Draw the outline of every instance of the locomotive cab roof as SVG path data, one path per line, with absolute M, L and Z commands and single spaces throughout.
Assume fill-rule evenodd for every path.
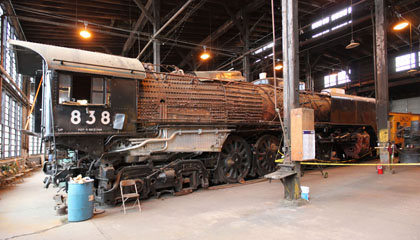
M 42 69 L 42 63 L 41 58 L 45 61 L 49 69 L 87 73 L 94 74 L 112 76 L 125 78 L 144 79 L 146 76 L 145 69 L 142 63 L 137 58 L 130 58 L 95 52 L 63 47 L 49 45 L 29 42 L 16 40 L 9 40 L 9 43 L 18 49 L 17 54 L 19 61 L 19 73 L 31 76 L 35 75 L 36 70 Z

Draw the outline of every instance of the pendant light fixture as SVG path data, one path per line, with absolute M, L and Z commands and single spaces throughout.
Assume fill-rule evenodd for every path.
M 404 29 L 410 24 L 406 21 L 401 21 L 403 22 L 398 22 L 395 26 L 394 24 L 393 30 L 395 31 L 399 31 Z
M 352 0 L 351 1 L 350 7 L 351 9 L 351 40 L 349 44 L 344 48 L 347 49 L 352 49 L 357 47 L 361 44 L 357 42 L 356 43 L 354 39 L 353 22 L 353 15 Z
M 87 27 L 88 23 L 86 22 L 84 22 L 84 29 L 79 33 L 82 38 L 87 39 L 91 37 L 91 33 L 87 30 Z
M 211 57 L 210 55 L 206 50 L 206 46 L 203 46 L 204 51 L 201 53 L 200 57 L 202 60 L 206 60 L 210 58 Z

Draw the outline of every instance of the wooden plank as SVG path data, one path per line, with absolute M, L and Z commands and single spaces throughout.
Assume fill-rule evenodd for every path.
M 300 108 L 296 108 L 291 110 L 291 157 L 293 161 L 297 161 L 312 160 L 310 159 L 304 159 L 304 148 L 313 147 L 315 146 L 305 146 L 304 137 L 304 131 L 314 131 L 314 110 L 312 109 Z

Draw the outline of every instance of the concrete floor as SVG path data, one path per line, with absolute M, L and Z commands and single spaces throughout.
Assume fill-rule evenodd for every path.
M 302 184 L 310 187 L 310 202 L 302 207 L 287 206 L 283 201 L 283 188 L 280 182 L 263 182 L 231 188 L 215 190 L 203 190 L 184 196 L 174 197 L 167 195 L 160 199 L 151 199 L 141 202 L 143 211 L 132 209 L 125 216 L 118 206 L 106 209 L 104 214 L 94 216 L 92 220 L 76 223 L 68 223 L 65 216 L 55 216 L 52 197 L 56 189 L 42 189 L 43 172 L 39 171 L 17 186 L 0 190 L 0 239 L 125 239 L 244 239 L 401 239 L 420 239 L 420 167 L 398 167 L 395 174 L 377 175 L 374 167 L 342 167 L 328 170 L 329 178 L 324 180 L 318 172 L 307 172 L 302 179 Z

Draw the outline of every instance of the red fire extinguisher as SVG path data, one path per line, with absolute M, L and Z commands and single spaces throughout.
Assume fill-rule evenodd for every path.
M 382 165 L 377 165 L 377 173 L 379 174 L 383 174 L 383 169 Z

